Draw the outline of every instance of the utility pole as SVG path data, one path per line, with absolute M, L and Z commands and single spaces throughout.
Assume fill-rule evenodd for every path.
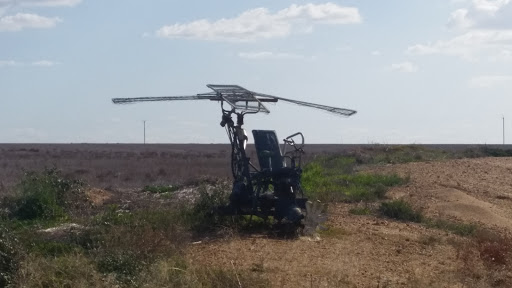
M 505 145 L 505 126 L 504 115 L 502 118 L 503 133 L 503 145 Z
M 146 144 L 146 120 L 143 120 L 144 126 L 144 144 Z

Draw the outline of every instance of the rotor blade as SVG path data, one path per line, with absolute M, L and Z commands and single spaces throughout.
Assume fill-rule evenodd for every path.
M 353 115 L 357 113 L 357 111 L 349 109 L 343 108 L 334 107 L 325 105 L 307 102 L 289 99 L 275 96 L 257 93 L 255 93 L 257 96 L 266 97 L 272 98 L 291 103 L 298 105 L 303 106 L 319 109 L 332 113 L 348 117 Z
M 215 100 L 219 101 L 223 99 L 215 95 L 196 95 L 194 96 L 175 96 L 153 97 L 147 97 L 125 98 L 113 98 L 112 101 L 115 104 L 127 104 L 139 102 L 145 102 L 164 101 L 187 100 Z

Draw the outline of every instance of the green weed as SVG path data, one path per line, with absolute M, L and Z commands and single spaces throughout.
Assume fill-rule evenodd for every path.
M 378 145 L 364 152 L 368 154 L 366 157 L 358 157 L 359 163 L 364 164 L 391 164 L 439 160 L 450 158 L 456 158 L 455 153 L 451 153 L 440 149 L 433 149 L 417 145 L 395 145 L 391 146 L 385 145 Z
M 42 172 L 26 172 L 20 183 L 17 185 L 17 193 L 14 197 L 7 200 L 11 218 L 22 220 L 32 220 L 36 219 L 49 220 L 65 219 L 67 216 L 66 209 L 76 206 L 80 203 L 81 189 L 84 184 L 79 181 L 67 179 L 61 176 L 59 171 L 55 169 L 47 169 Z
M 462 236 L 471 236 L 475 234 L 477 230 L 478 226 L 475 224 L 459 223 L 451 222 L 446 220 L 440 219 L 424 219 L 423 223 L 424 223 L 426 227 L 430 228 L 434 228 L 443 230 L 448 231 L 457 235 Z
M 126 283 L 134 283 L 137 276 L 140 273 L 144 267 L 145 263 L 139 259 L 135 253 L 128 251 L 122 251 L 118 252 L 110 252 L 98 259 L 96 263 L 98 271 L 105 274 L 114 274 L 116 278 L 119 282 Z
M 230 220 L 229 218 L 219 214 L 219 207 L 226 206 L 229 202 L 229 191 L 223 187 L 215 187 L 212 192 L 208 192 L 205 186 L 201 186 L 199 192 L 199 196 L 191 208 L 183 210 L 181 214 L 184 218 L 187 226 L 197 233 L 211 232 L 220 226 L 226 226 Z
M 484 157 L 512 157 L 512 149 L 506 149 L 496 148 L 485 146 L 480 149 L 480 151 Z
M 180 186 L 174 185 L 165 186 L 153 185 L 148 185 L 144 187 L 143 190 L 144 191 L 152 193 L 159 194 L 171 193 L 176 191 L 180 189 Z
M 355 158 L 345 157 L 332 157 L 328 158 L 321 158 L 305 166 L 302 176 L 301 185 L 306 194 L 309 198 L 318 199 L 324 202 L 337 202 L 341 201 L 354 202 L 364 201 L 366 202 L 373 201 L 384 198 L 389 187 L 401 185 L 407 182 L 408 178 L 403 178 L 395 174 L 391 175 L 384 175 L 364 173 L 354 173 Z
M 29 252 L 46 257 L 56 257 L 81 251 L 81 247 L 75 244 L 59 242 L 51 241 L 38 241 L 34 243 L 29 248 Z
M 328 238 L 340 238 L 342 237 L 350 234 L 349 232 L 342 228 L 334 227 L 330 227 L 325 230 L 320 230 L 319 233 L 320 236 Z
M 349 208 L 349 213 L 353 214 L 354 215 L 371 215 L 372 212 L 370 208 L 368 207 L 355 207 L 350 209 Z
M 415 222 L 420 223 L 423 219 L 423 215 L 419 212 L 414 210 L 410 204 L 402 200 L 392 200 L 394 201 L 384 202 L 380 204 L 379 210 L 380 214 L 387 217 L 399 220 Z
M 0 287 L 6 287 L 13 282 L 14 275 L 15 275 L 19 265 L 20 256 L 19 253 L 19 245 L 17 240 L 12 234 L 10 230 L 5 227 L 0 223 Z

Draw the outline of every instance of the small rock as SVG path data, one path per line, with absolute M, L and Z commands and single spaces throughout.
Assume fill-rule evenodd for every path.
M 87 227 L 73 223 L 68 223 L 58 226 L 46 229 L 39 230 L 38 233 L 42 234 L 46 240 L 64 242 L 68 241 L 71 237 L 75 237 L 85 231 Z

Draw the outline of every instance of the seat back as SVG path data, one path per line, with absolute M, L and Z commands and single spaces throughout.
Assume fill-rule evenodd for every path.
M 278 139 L 275 131 L 271 130 L 252 130 L 256 150 L 261 171 L 262 170 L 276 170 L 284 167 L 283 163 L 283 159 L 279 145 Z

